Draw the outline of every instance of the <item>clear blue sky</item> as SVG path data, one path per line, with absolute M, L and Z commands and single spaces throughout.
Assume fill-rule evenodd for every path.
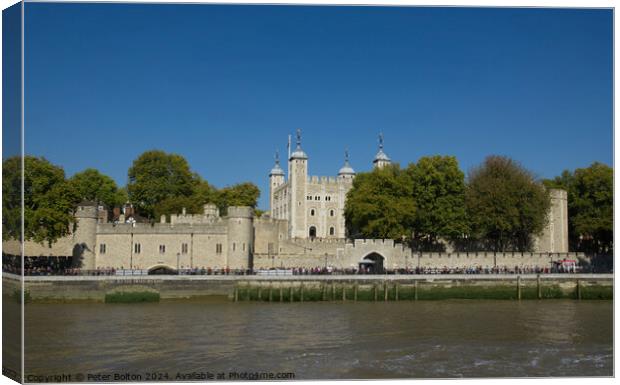
M 379 131 L 384 131 L 386 154 L 403 165 L 429 154 L 456 155 L 464 172 L 491 154 L 509 155 L 541 177 L 553 177 L 565 169 L 584 167 L 597 160 L 612 165 L 612 10 L 346 7 L 75 4 L 26 3 L 25 129 L 26 153 L 43 156 L 64 168 L 68 175 L 93 166 L 125 186 L 131 161 L 145 150 L 159 149 L 184 155 L 196 172 L 218 187 L 245 181 L 255 182 L 262 190 L 259 207 L 268 208 L 268 176 L 275 149 L 285 155 L 287 136 L 300 126 L 311 175 L 335 175 L 342 165 L 345 146 L 349 148 L 352 166 L 358 171 L 370 170 Z

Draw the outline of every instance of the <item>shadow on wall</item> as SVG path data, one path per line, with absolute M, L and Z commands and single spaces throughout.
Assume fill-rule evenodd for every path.
M 72 251 L 72 267 L 75 268 L 82 268 L 84 264 L 84 251 L 86 250 L 90 251 L 86 243 L 78 243 L 80 244 L 75 244 Z

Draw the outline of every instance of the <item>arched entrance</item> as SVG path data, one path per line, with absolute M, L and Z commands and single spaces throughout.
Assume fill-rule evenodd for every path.
M 371 274 L 380 274 L 384 273 L 384 262 L 385 258 L 378 253 L 372 252 L 364 257 L 361 262 L 359 262 L 360 269 L 364 269 L 364 270 Z
M 310 226 L 309 231 L 309 237 L 312 238 L 316 238 L 316 227 L 314 226 Z
M 155 265 L 148 269 L 148 275 L 174 275 L 178 274 L 177 270 L 169 266 L 165 265 Z

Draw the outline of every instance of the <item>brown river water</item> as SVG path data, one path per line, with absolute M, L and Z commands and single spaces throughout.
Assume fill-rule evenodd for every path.
M 450 300 L 446 301 L 330 303 L 168 302 L 141 304 L 30 304 L 26 305 L 25 371 L 32 382 L 41 376 L 63 373 L 101 375 L 139 375 L 141 380 L 156 379 L 171 381 L 186 375 L 185 380 L 209 373 L 294 373 L 295 379 L 409 378 L 561 376 L 613 376 L 613 301 L 544 300 L 537 301 Z

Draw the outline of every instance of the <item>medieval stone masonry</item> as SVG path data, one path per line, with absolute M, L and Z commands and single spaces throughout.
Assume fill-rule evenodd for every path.
M 562 190 L 551 190 L 552 203 L 547 228 L 536 241 L 536 251 L 531 253 L 495 253 L 491 252 L 463 253 L 418 253 L 392 240 L 374 239 L 346 240 L 344 210 L 346 197 L 356 175 L 346 153 L 344 163 L 336 176 L 308 176 L 308 157 L 301 147 L 301 134 L 298 129 L 295 149 L 288 156 L 288 180 L 276 153 L 275 165 L 269 174 L 269 211 L 258 219 L 251 207 L 229 207 L 226 216 L 221 216 L 215 205 L 206 204 L 202 214 L 175 214 L 168 217 L 162 216 L 160 223 L 148 224 L 123 219 L 114 223 L 107 222 L 105 215 L 100 215 L 103 208 L 87 202 L 79 205 L 76 212 L 77 230 L 50 246 L 26 241 L 24 248 L 24 256 L 58 256 L 71 257 L 75 266 L 85 269 L 108 268 L 150 271 L 162 267 L 174 270 L 178 268 L 205 268 L 256 269 L 308 267 L 354 268 L 377 264 L 389 269 L 424 267 L 535 267 L 550 267 L 551 262 L 567 258 L 577 259 L 577 253 L 568 253 L 567 193 Z M 373 166 L 380 168 L 390 164 L 390 158 L 384 153 L 382 136 L 380 136 L 378 152 L 373 161 Z M 3 248 L 6 254 L 20 255 L 19 241 L 4 241 Z

